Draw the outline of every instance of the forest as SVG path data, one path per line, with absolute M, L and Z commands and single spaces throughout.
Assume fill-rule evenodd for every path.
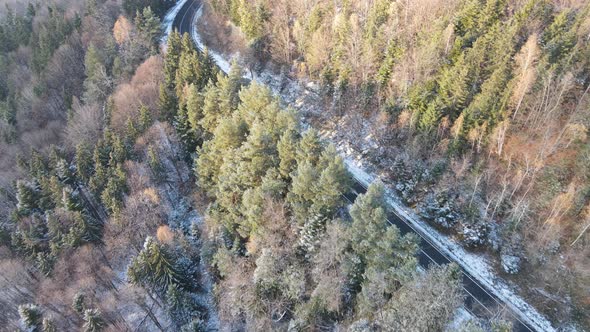
M 388 224 L 390 190 L 439 232 L 494 263 L 499 275 L 518 286 L 520 294 L 561 329 L 585 331 L 590 325 L 590 143 L 587 136 L 590 117 L 590 4 L 583 1 L 519 0 L 354 0 L 330 1 L 206 0 L 198 28 L 211 49 L 196 47 L 194 36 L 174 30 L 166 37 L 164 18 L 176 0 L 2 0 L 0 15 L 0 304 L 0 331 L 512 331 L 515 318 L 505 312 L 487 316 L 476 313 L 460 319 L 466 297 L 458 264 L 424 267 L 419 264 L 420 239 Z M 301 111 L 289 106 L 276 91 L 257 80 L 246 80 L 248 74 L 270 72 L 286 84 L 291 81 L 312 85 L 315 107 Z M 354 191 L 353 179 L 340 148 L 345 141 L 383 175 L 351 203 L 346 196 Z M 235 56 L 228 74 L 218 68 L 212 52 Z

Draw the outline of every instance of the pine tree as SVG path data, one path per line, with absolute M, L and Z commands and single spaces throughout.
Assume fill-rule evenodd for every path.
M 19 214 L 24 215 L 28 215 L 35 211 L 38 207 L 37 202 L 40 195 L 39 189 L 33 186 L 32 184 L 19 180 L 16 185 L 17 207 Z
M 175 88 L 176 84 L 175 85 L 176 72 L 178 68 L 180 57 L 182 50 L 181 41 L 181 37 L 177 30 L 173 30 L 168 37 L 166 51 L 164 62 L 165 87 L 171 90 Z
M 269 169 L 272 169 L 278 166 L 278 153 L 276 150 L 276 144 L 264 124 L 256 121 L 251 128 L 247 139 L 240 149 L 240 153 L 246 164 L 243 168 L 245 172 L 244 176 L 244 184 L 248 186 L 256 186 L 260 184 L 261 179 Z
M 297 155 L 297 160 L 298 164 L 306 162 L 306 161 L 315 166 L 318 161 L 322 151 L 322 146 L 317 132 L 313 129 L 309 129 L 303 134 L 298 146 Z
M 165 170 L 156 151 L 153 146 L 150 145 L 148 148 L 148 164 L 157 183 L 158 182 L 165 181 L 166 176 L 165 175 Z
M 319 214 L 329 217 L 333 216 L 337 209 L 342 206 L 344 202 L 342 196 L 349 188 L 350 180 L 346 167 L 341 157 L 338 156 L 334 146 L 330 145 L 322 154 L 318 168 L 321 172 L 315 189 L 316 193 L 312 209 Z
M 299 144 L 298 139 L 298 133 L 287 129 L 281 137 L 277 145 L 277 148 L 280 161 L 279 164 L 279 171 L 284 180 L 290 180 L 291 173 L 294 171 L 297 165 L 297 148 Z
M 310 211 L 309 210 L 312 205 L 315 198 L 314 188 L 318 177 L 317 172 L 308 160 L 301 163 L 299 163 L 296 171 L 292 176 L 292 181 L 291 188 L 287 196 L 287 201 L 289 204 L 297 221 L 302 224 L 306 221 L 309 216 Z
M 139 119 L 138 123 L 139 127 L 139 131 L 144 132 L 151 127 L 153 121 L 151 113 L 151 111 L 144 105 L 142 103 L 139 109 Z
M 204 130 L 201 125 L 201 121 L 203 117 L 203 99 L 197 88 L 195 84 L 191 84 L 188 88 L 187 96 L 186 101 L 186 114 L 188 122 L 195 138 L 198 145 L 204 140 Z
M 18 305 L 18 310 L 21 321 L 28 331 L 35 332 L 42 332 L 42 313 L 39 307 L 33 304 Z
M 327 219 L 320 214 L 314 214 L 306 221 L 301 230 L 299 234 L 299 245 L 305 250 L 308 257 L 320 246 L 320 243 L 325 231 Z
M 162 293 L 168 289 L 170 285 L 176 285 L 181 288 L 187 290 L 191 289 L 189 278 L 179 267 L 175 262 L 174 258 L 168 250 L 151 237 L 147 237 L 143 248 L 136 258 L 134 258 L 129 266 L 127 273 L 129 280 L 132 284 L 139 285 L 149 290 L 153 289 L 157 292 Z
M 240 99 L 240 103 L 238 107 L 238 111 L 247 124 L 251 126 L 258 120 L 263 122 L 270 123 L 269 119 L 273 119 L 275 114 L 278 109 L 278 102 L 273 99 L 270 89 L 260 84 L 254 82 L 239 92 Z
M 240 99 L 240 91 L 242 87 L 242 69 L 234 58 L 231 64 L 231 68 L 228 76 L 224 76 L 222 73 L 218 73 L 217 78 L 217 85 L 220 91 L 220 108 L 224 114 L 229 114 L 234 111 L 238 107 Z
M 98 332 L 103 330 L 107 326 L 106 321 L 102 318 L 100 310 L 95 309 L 85 309 L 83 317 L 84 322 L 83 326 L 84 332 Z
M 76 146 L 75 159 L 76 171 L 78 176 L 82 181 L 87 182 L 92 174 L 93 172 L 93 167 L 92 154 L 90 148 L 86 142 L 81 142 Z
M 85 297 L 83 293 L 77 292 L 79 293 L 76 293 L 73 299 L 72 306 L 73 310 L 77 313 L 81 315 L 83 314 L 86 309 L 85 301 Z
M 350 209 L 350 214 L 352 218 L 351 233 L 351 247 L 361 258 L 365 263 L 368 269 L 372 269 L 373 274 L 386 273 L 392 284 L 404 281 L 415 271 L 417 262 L 414 255 L 418 249 L 417 238 L 410 234 L 402 237 L 397 227 L 388 224 L 385 208 L 384 190 L 382 186 L 372 184 L 364 195 L 359 195 Z
M 165 84 L 161 83 L 159 91 L 159 100 L 158 105 L 160 109 L 161 119 L 166 120 L 171 120 L 176 113 L 178 102 L 175 94 L 173 89 L 167 88 Z
M 136 26 L 139 31 L 149 43 L 151 45 L 150 50 L 152 55 L 157 54 L 159 49 L 159 42 L 161 34 L 160 20 L 158 18 L 153 12 L 150 6 L 144 8 L 141 15 L 139 14 L 136 15 Z
M 250 188 L 245 191 L 242 196 L 241 204 L 245 219 L 245 223 L 241 223 L 239 230 L 238 230 L 241 235 L 245 237 L 249 237 L 251 233 L 256 233 L 262 223 L 262 218 L 264 206 L 264 199 L 260 189 L 258 188 L 254 189 Z
M 202 118 L 200 122 L 205 131 L 209 133 L 213 133 L 217 127 L 219 120 L 222 115 L 221 108 L 222 104 L 220 101 L 220 92 L 218 88 L 213 84 L 209 84 L 204 91 L 203 97 Z

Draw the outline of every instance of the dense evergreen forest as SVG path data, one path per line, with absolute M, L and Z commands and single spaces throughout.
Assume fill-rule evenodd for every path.
M 191 36 L 173 31 L 162 44 L 164 14 L 177 2 L 170 0 L 59 0 L 26 2 L 3 0 L 0 16 L 0 276 L 1 330 L 22 331 L 511 331 L 513 318 L 506 313 L 458 319 L 464 299 L 460 269 L 456 264 L 424 269 L 418 265 L 419 239 L 387 224 L 388 186 L 442 233 L 454 237 L 469 249 L 496 259 L 499 273 L 522 287 L 522 294 L 552 319 L 554 326 L 583 329 L 590 327 L 589 305 L 590 145 L 586 135 L 590 119 L 590 5 L 584 1 L 516 0 L 323 1 L 211 0 L 205 3 L 203 36 L 216 52 L 241 52 L 227 74 L 220 71 L 208 49 L 197 49 Z M 261 83 L 245 81 L 242 66 L 252 71 L 276 70 L 284 80 L 316 81 L 317 110 L 299 114 Z M 335 145 L 321 138 L 324 132 L 348 141 L 384 174 L 382 183 L 375 183 L 352 203 L 345 199 L 353 180 Z
M 304 82 L 317 82 L 321 101 L 316 110 L 304 115 L 313 123 L 336 139 L 348 143 L 375 166 L 401 199 L 438 230 L 454 238 L 474 252 L 483 252 L 496 262 L 499 272 L 522 286 L 523 294 L 557 321 L 573 319 L 588 325 L 590 249 L 588 234 L 590 223 L 590 145 L 587 137 L 590 115 L 590 4 L 586 1 L 517 0 L 413 1 L 366 0 L 355 1 L 271 1 L 211 0 L 201 24 L 201 34 L 221 52 L 239 52 L 248 66 L 259 71 L 270 70 Z

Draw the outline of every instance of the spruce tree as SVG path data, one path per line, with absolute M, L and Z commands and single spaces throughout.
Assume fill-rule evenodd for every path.
M 204 130 L 201 125 L 201 121 L 203 117 L 203 98 L 194 84 L 190 84 L 187 91 L 186 104 L 186 115 L 188 123 L 195 139 L 197 144 L 200 144 L 204 139 Z
M 350 183 L 350 178 L 347 170 L 341 157 L 337 155 L 334 145 L 330 145 L 322 154 L 318 170 L 322 170 L 315 188 L 316 194 L 313 205 L 313 210 L 325 216 L 332 217 L 336 210 L 344 204 L 342 195 L 347 191 Z
M 298 146 L 297 153 L 297 160 L 298 164 L 308 161 L 311 165 L 315 166 L 319 160 L 322 151 L 322 147 L 320 139 L 318 133 L 313 129 L 309 129 L 303 134 Z
M 280 162 L 279 163 L 279 171 L 281 176 L 286 180 L 290 180 L 291 173 L 294 171 L 297 165 L 297 148 L 299 144 L 298 140 L 298 136 L 297 132 L 288 130 L 283 133 L 277 145 L 277 149 Z
M 148 291 L 152 289 L 159 293 L 163 293 L 172 285 L 176 285 L 181 288 L 187 290 L 191 289 L 188 275 L 177 265 L 173 256 L 166 248 L 151 237 L 147 237 L 143 248 L 137 256 L 133 258 L 127 272 L 130 283 L 146 288 Z
M 39 189 L 31 184 L 21 180 L 18 180 L 16 184 L 17 209 L 20 215 L 28 215 L 35 211 L 38 207 L 38 201 L 40 194 Z
M 107 326 L 106 321 L 102 318 L 100 310 L 95 309 L 86 309 L 84 312 L 83 319 L 84 323 L 83 326 L 84 332 L 99 332 L 103 330 Z
M 200 125 L 203 127 L 206 132 L 210 133 L 214 132 L 218 124 L 219 120 L 223 115 L 221 111 L 222 104 L 220 101 L 221 95 L 219 90 L 214 84 L 209 84 L 205 89 L 203 95 L 202 118 L 200 121 Z
M 42 332 L 42 313 L 40 309 L 37 305 L 31 304 L 18 305 L 18 310 L 21 321 L 28 331 L 35 332 Z
M 181 52 L 182 52 L 181 37 L 177 30 L 173 30 L 168 37 L 166 49 L 166 53 L 164 61 L 165 87 L 171 90 L 175 88 L 176 84 L 175 85 L 176 72 L 178 68 Z
M 152 126 L 153 120 L 152 118 L 151 111 L 143 104 L 142 103 L 139 109 L 139 122 L 138 120 L 139 131 L 144 132 Z
M 231 68 L 228 76 L 224 76 L 222 73 L 218 73 L 217 78 L 217 85 L 220 90 L 220 108 L 225 114 L 229 114 L 238 107 L 240 99 L 239 94 L 242 87 L 242 69 L 237 62 L 237 60 L 233 59 L 231 64 Z
M 72 307 L 75 312 L 81 315 L 83 314 L 86 308 L 85 301 L 85 297 L 83 293 L 77 292 L 74 296 L 72 304 Z
M 159 91 L 159 100 L 158 105 L 160 109 L 161 119 L 168 121 L 172 119 L 176 113 L 178 103 L 176 95 L 173 88 L 168 88 L 165 83 L 161 83 Z
M 309 210 L 312 205 L 315 198 L 314 188 L 318 177 L 316 170 L 308 160 L 298 164 L 297 169 L 292 176 L 292 181 L 291 188 L 287 196 L 287 201 L 290 205 L 292 212 L 299 224 L 303 224 L 311 214 Z
M 155 180 L 157 181 L 155 182 L 160 182 L 165 180 L 165 170 L 156 151 L 153 146 L 150 145 L 148 148 L 148 164 Z
M 361 258 L 370 274 L 376 276 L 385 273 L 384 277 L 388 279 L 388 284 L 395 285 L 406 281 L 415 271 L 417 262 L 415 256 L 418 246 L 417 238 L 412 233 L 402 237 L 397 227 L 388 224 L 385 208 L 384 190 L 382 186 L 373 184 L 368 189 L 365 195 L 359 195 L 350 209 L 350 214 L 353 221 L 351 227 L 351 247 Z

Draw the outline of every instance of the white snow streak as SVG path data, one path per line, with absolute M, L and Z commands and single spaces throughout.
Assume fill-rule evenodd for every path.
M 165 47 L 167 39 L 172 30 L 172 26 L 175 18 L 180 10 L 183 6 L 188 0 L 179 0 L 173 7 L 169 9 L 161 23 L 162 27 L 165 32 L 161 39 L 161 46 Z

